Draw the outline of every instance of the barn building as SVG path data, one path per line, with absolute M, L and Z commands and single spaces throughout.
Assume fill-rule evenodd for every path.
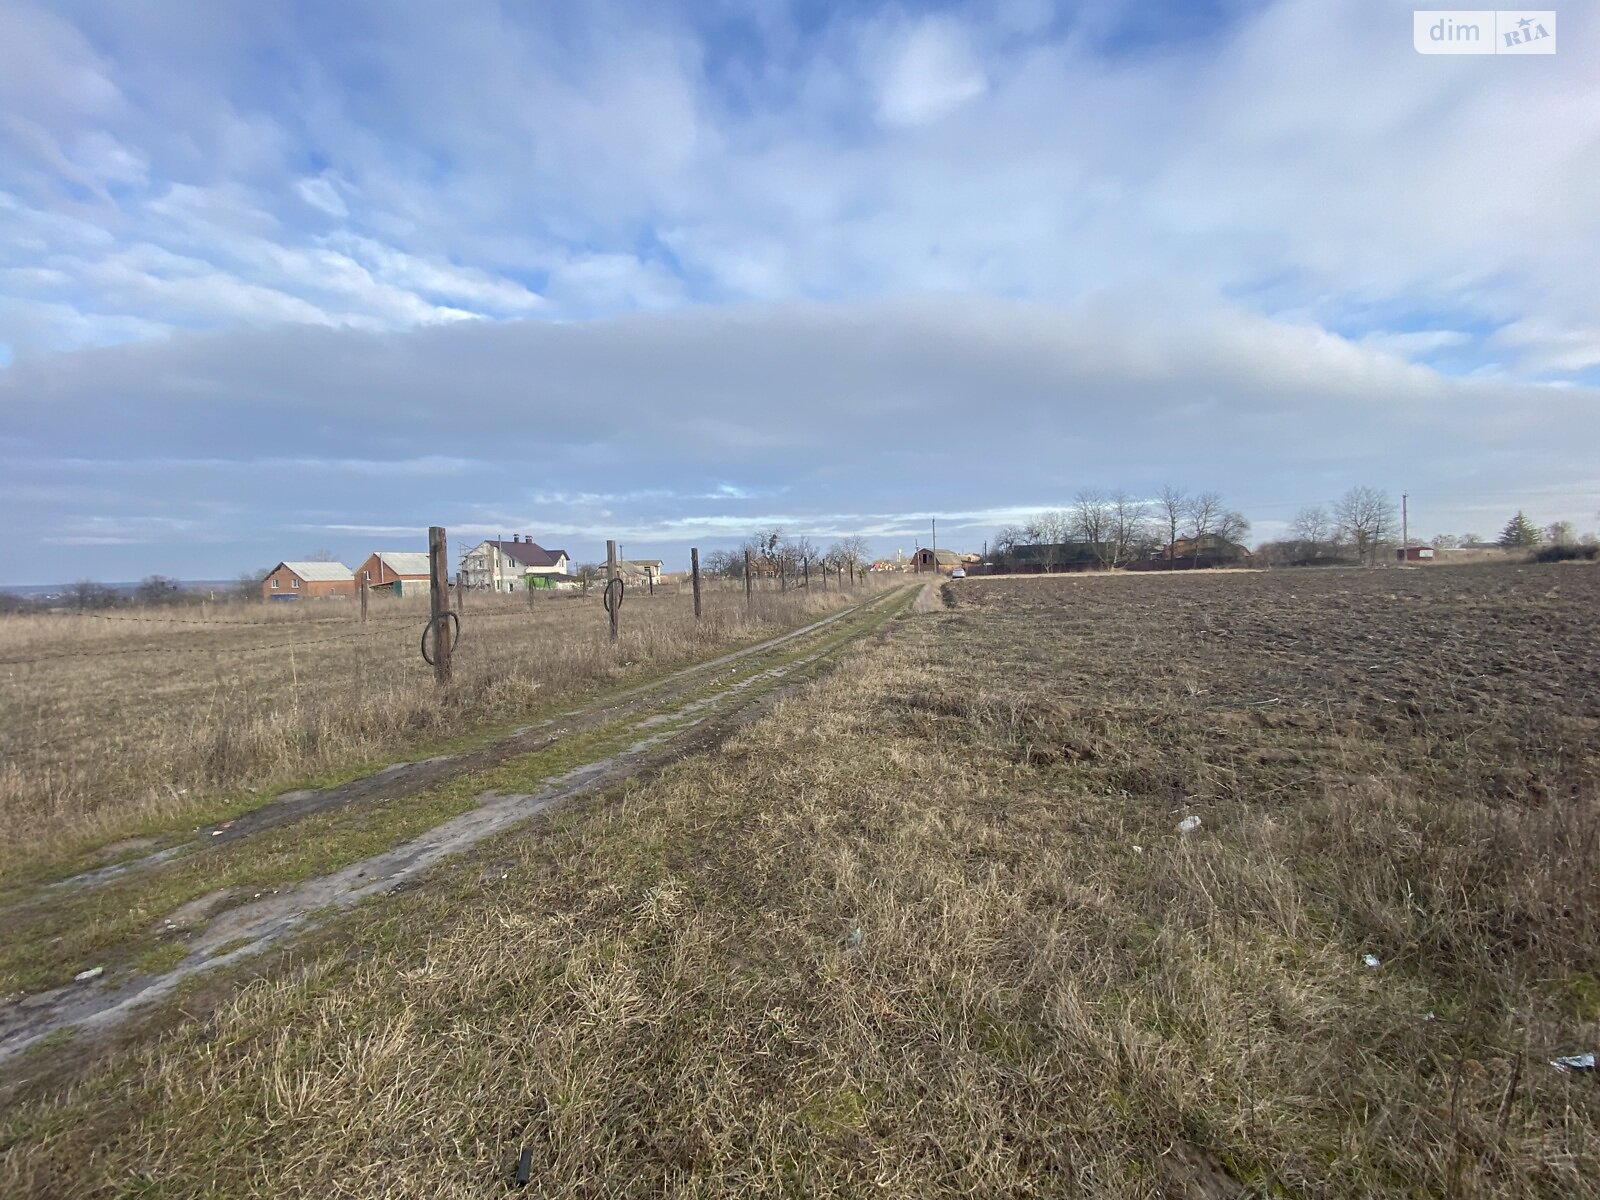
M 364 579 L 370 589 L 382 589 L 398 595 L 409 594 L 417 590 L 427 590 L 430 573 L 429 554 L 422 552 L 385 551 L 372 553 L 354 571 L 354 586 L 358 588 Z
M 947 574 L 964 565 L 962 555 L 957 552 L 944 549 L 920 548 L 914 553 L 912 570 L 916 572 L 937 572 Z

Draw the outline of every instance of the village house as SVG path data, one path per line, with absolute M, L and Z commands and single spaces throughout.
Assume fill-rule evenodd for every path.
M 1248 548 L 1217 534 L 1207 533 L 1197 538 L 1180 538 L 1156 552 L 1156 557 L 1164 561 L 1191 561 L 1203 566 L 1227 565 L 1248 562 L 1253 556 Z
M 663 564 L 662 560 L 620 560 L 618 564 L 619 570 L 645 584 L 658 584 L 662 581 Z
M 964 566 L 963 558 L 960 553 L 944 549 L 921 548 L 916 551 L 912 559 L 912 570 L 916 572 L 926 572 L 935 571 L 946 574 Z
M 425 552 L 384 551 L 371 553 L 354 571 L 354 587 L 359 588 L 364 579 L 369 589 L 386 591 L 398 596 L 428 590 L 430 575 L 429 555 Z
M 338 562 L 284 562 L 280 563 L 264 577 L 261 586 L 263 600 L 281 601 L 351 595 L 354 587 L 354 577 L 350 568 Z
M 531 538 L 514 534 L 510 540 L 494 539 L 484 541 L 467 551 L 461 562 L 459 576 L 466 587 L 501 592 L 513 592 L 525 588 L 548 586 L 570 582 L 570 558 L 565 550 L 547 550 L 533 542 Z

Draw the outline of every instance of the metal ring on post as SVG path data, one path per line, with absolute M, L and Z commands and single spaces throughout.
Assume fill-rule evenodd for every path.
M 610 614 L 621 607 L 625 595 L 626 587 L 624 580 L 619 577 L 608 581 L 602 593 L 602 602 L 606 612 Z
M 421 655 L 427 665 L 434 666 L 437 662 L 428 654 L 428 639 L 430 632 L 434 632 L 437 641 L 436 626 L 443 620 L 453 621 L 452 646 L 458 645 L 460 638 L 460 617 L 454 610 L 446 610 L 429 619 L 422 632 L 420 646 Z

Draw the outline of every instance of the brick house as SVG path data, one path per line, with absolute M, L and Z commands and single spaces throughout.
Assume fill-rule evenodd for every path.
M 358 588 L 364 578 L 370 589 L 385 589 L 398 594 L 410 594 L 417 583 L 426 586 L 430 576 L 429 554 L 423 552 L 384 551 L 371 553 L 353 572 L 353 587 Z
M 331 562 L 280 562 L 260 583 L 263 600 L 284 601 L 332 596 L 350 596 L 355 588 L 353 571 L 341 563 Z

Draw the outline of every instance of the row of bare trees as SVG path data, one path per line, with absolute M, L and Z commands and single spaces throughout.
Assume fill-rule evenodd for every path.
M 1181 539 L 1188 539 L 1192 565 L 1207 553 L 1206 546 L 1241 542 L 1249 534 L 1250 524 L 1239 512 L 1228 508 L 1219 492 L 1207 491 L 1192 494 L 1170 485 L 1161 489 L 1154 500 L 1141 499 L 1124 490 L 1108 492 L 1091 488 L 1079 490 L 1068 508 L 1042 512 L 1025 522 L 1003 528 L 996 535 L 992 551 L 1001 561 L 1015 557 L 1018 546 L 1035 546 L 1039 563 L 1047 570 L 1063 565 L 1069 555 L 1090 555 L 1099 566 L 1113 568 L 1158 554 L 1166 546 L 1169 563 L 1178 561 L 1170 549 Z
M 712 550 L 703 558 L 702 569 L 710 575 L 730 579 L 743 579 L 747 552 L 758 572 L 795 578 L 804 574 L 810 566 L 836 571 L 853 571 L 858 574 L 865 570 L 868 562 L 869 547 L 865 538 L 858 536 L 843 537 L 824 550 L 805 535 L 791 536 L 778 526 L 755 532 L 737 548 Z
M 1313 505 L 1302 508 L 1290 523 L 1290 538 L 1261 547 L 1269 562 L 1298 563 L 1335 562 L 1354 558 L 1356 562 L 1375 566 L 1383 549 L 1399 544 L 1400 529 L 1399 509 L 1386 491 L 1358 484 L 1327 505 Z

